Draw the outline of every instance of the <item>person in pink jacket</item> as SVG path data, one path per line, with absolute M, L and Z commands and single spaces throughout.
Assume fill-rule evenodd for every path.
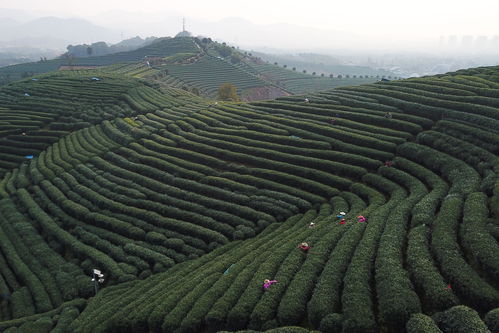
M 266 279 L 264 280 L 263 289 L 265 291 L 267 291 L 270 286 L 275 283 L 277 283 L 277 280 L 272 280 Z
M 363 216 L 361 215 L 356 218 L 358 218 L 358 222 L 362 222 L 361 223 L 366 221 L 366 218 Z

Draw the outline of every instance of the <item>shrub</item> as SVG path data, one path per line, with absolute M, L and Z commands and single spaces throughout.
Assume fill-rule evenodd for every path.
M 499 308 L 496 308 L 496 309 L 489 311 L 486 315 L 484 319 L 484 321 L 492 333 L 499 333 Z
M 51 318 L 47 317 L 41 317 L 35 321 L 31 321 L 25 323 L 19 327 L 19 330 L 24 333 L 48 333 L 52 331 L 53 325 Z
M 442 333 L 442 332 L 432 318 L 428 316 L 421 313 L 417 313 L 412 315 L 410 319 L 406 325 L 406 329 L 407 333 Z
M 337 333 L 341 332 L 342 328 L 342 315 L 338 313 L 332 313 L 327 315 L 321 320 L 319 328 L 320 332 L 329 333 Z
M 442 331 L 446 333 L 467 333 L 471 332 L 482 333 L 488 333 L 490 332 L 484 322 L 480 318 L 479 314 L 474 310 L 466 306 L 458 305 L 444 312 L 437 313 L 433 317 Z

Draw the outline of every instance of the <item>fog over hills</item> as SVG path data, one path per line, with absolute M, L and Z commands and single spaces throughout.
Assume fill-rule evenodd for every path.
M 380 22 L 380 27 L 392 25 L 391 34 L 382 35 L 375 30 L 365 29 L 356 29 L 340 23 L 346 19 L 337 13 L 331 14 L 331 23 L 329 27 L 324 23 L 311 27 L 299 19 L 282 23 L 261 23 L 245 17 L 243 12 L 224 17 L 220 14 L 218 18 L 207 16 L 190 16 L 190 11 L 165 10 L 164 6 L 156 11 L 145 5 L 143 10 L 133 11 L 127 8 L 89 12 L 81 12 L 70 14 L 66 12 L 5 9 L 0 9 L 0 58 L 19 59 L 28 57 L 32 60 L 38 59 L 49 51 L 55 55 L 65 53 L 67 45 L 90 44 L 101 41 L 111 44 L 136 36 L 146 37 L 151 36 L 161 37 L 174 36 L 182 29 L 182 18 L 187 17 L 186 29 L 196 36 L 205 36 L 245 50 L 270 54 L 295 55 L 302 53 L 313 53 L 333 56 L 343 64 L 363 66 L 392 71 L 403 77 L 437 74 L 468 67 L 495 65 L 499 48 L 499 32 L 491 30 L 488 36 L 459 35 L 405 36 L 397 30 L 404 28 L 396 22 Z M 324 21 L 323 14 L 315 13 L 318 21 Z M 0 65 L 6 65 L 19 62 L 9 60 Z M 368 24 L 357 19 L 358 25 Z M 38 55 L 33 49 L 40 49 Z
M 40 17 L 26 22 L 22 22 L 7 18 L 0 18 L 0 45 L 4 47 L 16 46 L 33 47 L 48 49 L 64 49 L 68 44 L 85 43 L 97 41 L 116 42 L 120 40 L 120 32 L 115 30 L 102 27 L 80 18 Z
M 144 36 L 172 36 L 182 29 L 182 19 L 184 15 L 171 11 L 159 11 L 154 13 L 131 12 L 115 10 L 81 18 L 60 16 L 56 17 L 43 12 L 20 11 L 4 9 L 0 9 L 0 42 L 9 42 L 16 45 L 23 44 L 18 41 L 24 41 L 24 46 L 39 47 L 64 47 L 68 44 L 88 43 L 98 41 L 104 41 L 114 43 L 121 39 L 139 35 Z M 187 29 L 197 35 L 203 35 L 249 48 L 259 48 L 270 47 L 306 51 L 317 50 L 389 48 L 397 41 L 387 40 L 385 44 L 371 42 L 369 37 L 356 34 L 346 30 L 322 29 L 287 23 L 257 24 L 240 17 L 229 17 L 218 20 L 206 20 L 187 17 Z M 41 38 L 48 42 L 43 43 Z

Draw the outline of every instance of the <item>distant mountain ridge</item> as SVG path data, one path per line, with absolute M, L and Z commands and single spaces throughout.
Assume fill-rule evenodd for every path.
M 72 18 L 66 19 L 54 17 L 42 17 L 23 23 L 13 20 L 1 18 L 0 23 L 0 48 L 11 45 L 36 47 L 43 48 L 57 48 L 64 49 L 68 44 L 75 43 L 86 43 L 97 40 L 104 40 L 108 42 L 118 42 L 120 39 L 120 33 L 116 31 L 96 25 L 86 20 L 79 18 Z

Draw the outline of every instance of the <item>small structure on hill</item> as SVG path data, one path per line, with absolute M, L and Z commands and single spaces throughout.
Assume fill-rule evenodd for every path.
M 177 38 L 178 37 L 192 37 L 192 35 L 189 31 L 185 30 L 185 21 L 186 21 L 184 17 L 183 19 L 183 28 L 181 32 L 177 33 L 175 37 Z
M 156 65 L 160 65 L 166 63 L 166 59 L 162 58 L 163 57 L 145 56 L 144 58 L 145 64 L 149 67 Z

